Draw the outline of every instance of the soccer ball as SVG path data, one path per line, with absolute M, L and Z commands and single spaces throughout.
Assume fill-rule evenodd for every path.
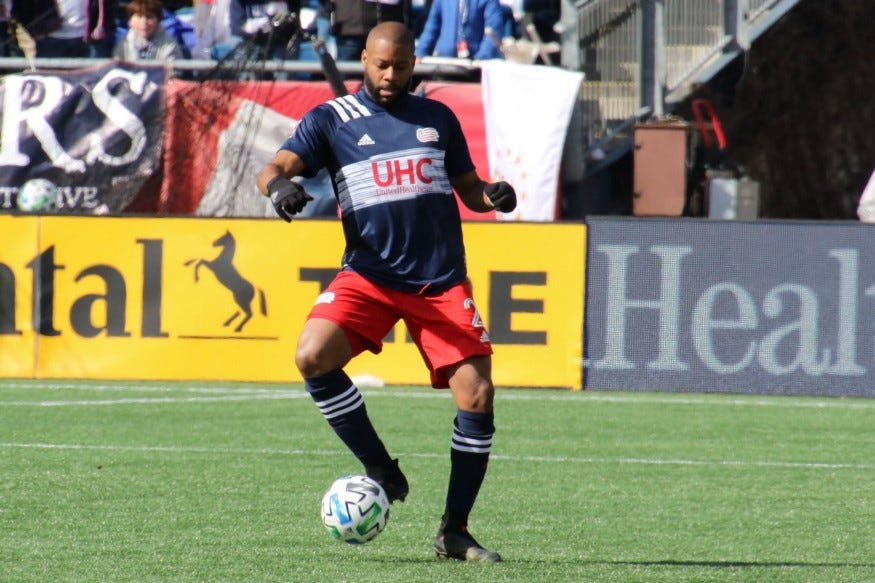
M 352 544 L 363 544 L 373 539 L 385 529 L 389 516 L 390 503 L 382 486 L 371 478 L 359 475 L 348 475 L 335 480 L 323 496 L 321 508 L 322 523 L 334 538 Z
M 57 187 L 49 180 L 42 178 L 37 178 L 26 181 L 18 190 L 16 203 L 19 209 L 28 212 L 37 212 L 46 210 L 53 207 L 56 203 L 57 193 Z

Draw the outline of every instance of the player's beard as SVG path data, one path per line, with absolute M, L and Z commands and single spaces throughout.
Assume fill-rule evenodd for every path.
M 368 76 L 364 75 L 364 82 L 366 90 L 373 100 L 384 107 L 388 108 L 397 103 L 404 94 L 408 92 L 412 78 L 406 83 L 405 87 L 400 88 L 398 92 L 393 95 L 389 98 L 384 98 L 380 96 L 379 90 Z

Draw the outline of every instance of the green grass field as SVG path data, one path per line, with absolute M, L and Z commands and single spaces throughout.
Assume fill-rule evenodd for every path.
M 442 510 L 454 407 L 446 391 L 397 387 L 364 390 L 371 415 L 391 452 L 399 457 L 412 486 L 407 502 L 394 505 L 387 530 L 374 541 L 358 548 L 332 540 L 318 518 L 321 495 L 335 477 L 361 469 L 331 432 L 302 388 L 250 384 L 69 382 L 0 380 L 0 581 L 63 582 L 146 581 L 307 582 L 643 582 L 726 581 L 847 582 L 875 581 L 875 401 L 696 394 L 617 393 L 498 389 L 496 433 L 490 470 L 470 524 L 473 534 L 505 557 L 501 564 L 482 565 L 436 560 L 430 545 Z

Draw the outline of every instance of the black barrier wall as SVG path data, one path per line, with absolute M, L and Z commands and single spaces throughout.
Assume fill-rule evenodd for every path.
M 875 397 L 875 228 L 857 223 L 756 221 L 752 222 L 604 217 L 588 219 L 585 325 L 584 387 L 591 389 L 651 390 L 676 391 L 681 390 Z

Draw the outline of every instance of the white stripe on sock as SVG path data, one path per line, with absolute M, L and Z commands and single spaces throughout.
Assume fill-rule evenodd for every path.
M 364 401 L 363 396 L 355 385 L 351 385 L 349 389 L 338 395 L 329 399 L 322 401 L 316 401 L 316 404 L 325 419 L 329 420 L 345 414 L 358 408 L 364 405 Z
M 491 451 L 492 439 L 491 435 L 479 438 L 464 435 L 454 430 L 451 444 L 451 448 L 459 451 L 488 454 Z

